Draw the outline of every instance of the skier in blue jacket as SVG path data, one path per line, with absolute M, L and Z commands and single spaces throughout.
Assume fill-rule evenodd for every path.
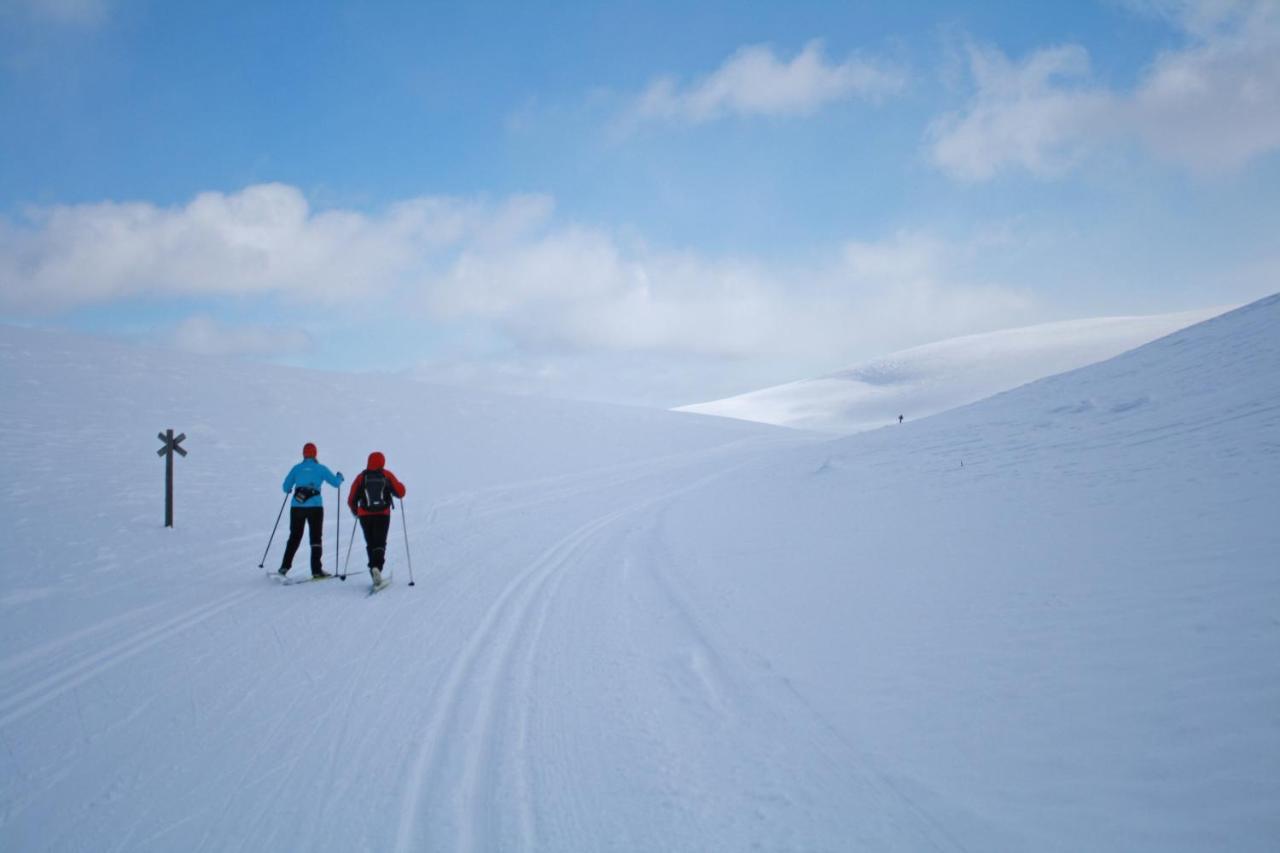
M 321 494 L 321 485 L 325 482 L 338 488 L 345 480 L 341 472 L 335 474 L 316 460 L 317 449 L 315 444 L 309 442 L 304 445 L 303 452 L 304 459 L 290 470 L 282 484 L 284 493 L 294 492 L 290 512 L 290 532 L 279 573 L 283 577 L 290 570 L 293 558 L 301 542 L 304 525 L 308 527 L 311 550 L 311 570 L 314 579 L 333 576 L 323 571 L 321 560 L 322 554 L 323 504 Z

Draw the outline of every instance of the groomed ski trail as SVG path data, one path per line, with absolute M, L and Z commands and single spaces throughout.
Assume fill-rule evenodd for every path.
M 253 595 L 248 589 L 229 594 L 214 602 L 195 607 L 153 626 L 137 631 L 126 638 L 85 654 L 73 663 L 0 700 L 0 727 L 7 726 L 81 684 L 104 673 L 110 669 L 182 631 L 190 629 Z
M 502 589 L 458 653 L 437 692 L 430 720 L 417 740 L 419 745 L 404 787 L 395 847 L 399 852 L 420 848 L 423 822 L 439 832 L 456 834 L 451 843 L 432 837 L 429 845 L 460 849 L 492 849 L 500 841 L 482 838 L 489 824 L 501 810 L 493 802 L 506 792 L 516 811 L 515 843 L 525 850 L 535 843 L 536 815 L 532 812 L 527 754 L 527 700 L 536 654 L 550 605 L 570 569 L 600 533 L 638 509 L 723 475 L 722 469 L 693 484 L 593 518 L 549 546 Z M 649 464 L 620 466 L 587 476 L 575 475 L 554 484 L 543 481 L 495 491 L 499 505 L 478 511 L 470 504 L 464 517 L 472 524 L 585 496 L 616 494 L 621 486 L 633 486 L 647 479 L 663 479 L 682 467 L 705 461 L 708 453 L 673 455 Z M 517 700 L 514 750 L 504 754 L 498 747 L 494 720 L 504 713 L 498 706 L 504 696 Z M 445 820 L 424 820 L 420 813 L 424 792 L 449 791 L 450 812 Z M 506 780 L 495 778 L 501 765 L 514 765 Z M 460 764 L 460 779 L 447 775 L 450 769 Z M 464 721 L 476 723 L 469 732 L 461 732 Z
M 612 477 L 543 495 L 544 502 L 638 491 L 645 480 L 682 483 L 591 518 L 553 543 L 507 581 L 480 618 L 433 691 L 426 722 L 414 738 L 414 754 L 403 774 L 394 849 L 525 850 L 574 848 L 625 849 L 637 842 L 681 850 L 679 832 L 638 837 L 639 826 L 625 826 L 622 837 L 609 841 L 609 829 L 594 824 L 610 804 L 592 801 L 573 780 L 575 768 L 592 760 L 571 730 L 572 712 L 550 721 L 545 712 L 560 701 L 547 690 L 590 695 L 602 685 L 586 672 L 563 675 L 564 661 L 583 657 L 595 677 L 624 663 L 662 669 L 669 647 L 697 649 L 686 659 L 691 680 L 701 685 L 697 699 L 689 697 L 684 681 L 647 681 L 654 707 L 686 713 L 692 702 L 703 709 L 678 725 L 727 724 L 739 741 L 719 744 L 710 762 L 725 762 L 741 747 L 753 751 L 751 730 L 763 724 L 780 731 L 792 719 L 814 732 L 812 763 L 792 768 L 780 756 L 762 755 L 747 767 L 752 780 L 777 777 L 764 791 L 744 794 L 744 803 L 705 800 L 710 790 L 734 781 L 708 777 L 702 791 L 685 789 L 664 764 L 683 748 L 677 742 L 648 744 L 661 753 L 638 756 L 636 798 L 688 799 L 689 809 L 710 808 L 709 820 L 726 822 L 728 846 L 770 836 L 770 825 L 782 812 L 799 811 L 784 823 L 820 819 L 827 834 L 838 817 L 847 824 L 848 836 L 890 849 L 958 850 L 963 848 L 810 709 L 786 681 L 762 678 L 714 640 L 662 573 L 663 552 L 655 529 L 671 504 L 751 462 L 750 458 L 721 452 L 676 460 L 622 477 L 626 487 Z M 659 632 L 658 661 L 628 651 L 618 635 L 628 613 L 604 606 L 612 597 L 616 589 L 635 605 L 630 616 L 675 615 L 677 624 Z M 575 621 L 590 622 L 613 657 L 604 662 L 582 645 Z M 771 840 L 780 849 L 805 849 L 811 840 L 784 834 Z M 741 806 L 753 807 L 756 820 L 734 827 L 730 815 Z M 496 521 L 503 510 L 472 507 L 466 517 Z M 847 810 L 850 795 L 877 805 L 871 814 Z M 508 509 L 541 503 L 532 497 L 508 502 Z M 621 709 L 611 704 L 596 711 L 614 715 Z M 578 789 L 568 802 L 558 791 Z M 547 635 L 555 635 L 555 651 L 547 648 Z M 590 602 L 569 608 L 569 597 Z M 704 825 L 688 838 L 706 837 Z

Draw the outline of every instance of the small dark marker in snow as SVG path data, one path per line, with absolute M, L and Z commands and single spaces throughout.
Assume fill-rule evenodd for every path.
M 186 439 L 185 432 L 176 436 L 171 428 L 162 433 L 156 435 L 164 445 L 157 451 L 157 455 L 165 458 L 166 462 L 165 487 L 165 519 L 164 526 L 171 529 L 174 525 L 173 520 L 173 455 L 175 451 L 184 458 L 188 452 L 179 445 Z

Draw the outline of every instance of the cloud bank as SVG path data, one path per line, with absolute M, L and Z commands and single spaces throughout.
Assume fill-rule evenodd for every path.
M 515 197 L 495 209 L 447 198 L 420 198 L 396 203 L 373 215 L 347 209 L 314 210 L 299 189 L 281 184 L 260 184 L 232 193 L 206 192 L 181 207 L 162 207 L 143 202 L 60 205 L 28 209 L 19 223 L 0 218 L 0 302 L 15 310 L 55 310 L 137 296 L 201 296 L 277 294 L 303 302 L 339 303 L 382 293 L 423 269 L 434 255 L 466 239 L 481 245 L 530 216 L 540 216 L 547 200 L 536 197 Z
M 1023 293 L 982 276 L 979 246 L 906 232 L 878 242 L 850 242 L 802 267 L 783 267 L 748 257 L 709 256 L 688 250 L 660 248 L 604 229 L 557 221 L 552 198 L 520 195 L 497 201 L 432 197 L 407 199 L 373 212 L 313 208 L 299 189 L 281 184 L 263 184 L 232 193 L 203 193 L 184 205 L 163 207 L 141 202 L 62 205 L 28 210 L 19 222 L 0 219 L 0 307 L 21 314 L 47 313 L 130 298 L 169 300 L 266 299 L 326 309 L 375 305 L 427 328 L 482 327 L 524 352 L 604 351 L 695 355 L 733 359 L 772 356 L 841 357 L 862 347 L 947 336 L 1024 320 L 1032 304 Z M 182 332 L 187 345 L 210 350 L 228 336 L 198 321 Z M 233 348 L 243 352 L 253 342 L 237 341 Z

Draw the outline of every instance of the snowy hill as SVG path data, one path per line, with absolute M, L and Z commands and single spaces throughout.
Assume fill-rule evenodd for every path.
M 1103 362 L 922 421 L 833 441 L 724 419 L 467 394 L 388 379 L 263 369 L 8 329 L 0 330 L 1 446 L 10 480 L 0 497 L 7 558 L 0 567 L 0 850 L 1271 850 L 1280 834 L 1280 530 L 1280 295 Z M 368 450 L 381 448 L 410 491 L 392 537 L 393 587 L 367 599 L 361 578 L 280 588 L 256 568 L 281 497 L 278 482 L 306 439 L 319 443 L 321 460 L 354 475 Z M 178 528 L 161 530 L 156 429 L 185 430 L 191 455 L 178 461 Z M 417 585 L 409 588 L 401 530 L 407 530 Z
M 1222 308 L 1152 316 L 1102 318 L 1051 323 L 945 340 L 876 358 L 826 376 L 789 383 L 710 402 L 682 407 L 678 410 L 839 434 L 862 432 L 896 422 L 899 414 L 914 420 L 975 401 L 1034 380 L 1101 361 L 1222 312 Z

